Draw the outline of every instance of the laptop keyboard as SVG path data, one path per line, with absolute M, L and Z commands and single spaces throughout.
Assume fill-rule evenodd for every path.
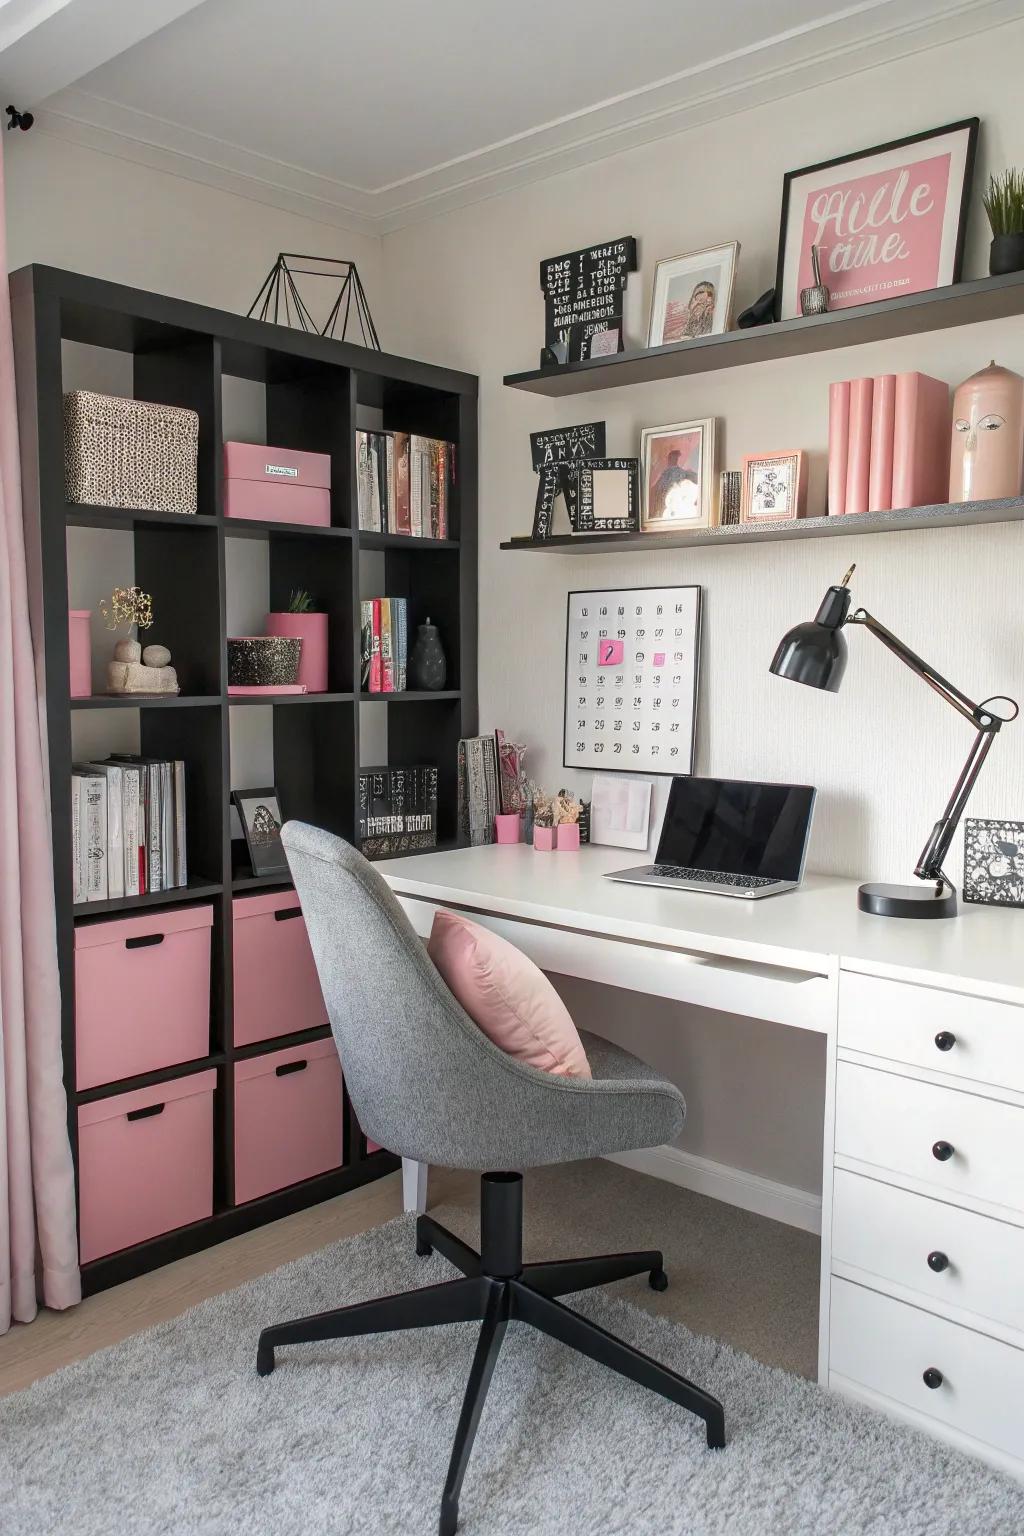
M 759 888 L 778 883 L 775 878 L 749 875 L 721 873 L 670 864 L 657 864 L 652 868 L 655 875 L 666 878 L 701 882 L 746 889 Z

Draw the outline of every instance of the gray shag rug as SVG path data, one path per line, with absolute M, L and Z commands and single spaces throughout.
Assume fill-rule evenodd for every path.
M 265 1324 L 454 1276 L 443 1258 L 415 1259 L 411 1218 L 402 1218 L 370 1233 L 337 1243 L 0 1400 L 0 1528 L 6 1536 L 151 1536 L 433 1536 L 453 1434 L 477 1332 L 471 1325 L 279 1350 L 276 1373 L 260 1380 L 253 1369 L 257 1335 Z M 577 1298 L 578 1310 L 713 1391 L 725 1404 L 729 1444 L 722 1452 L 707 1452 L 700 1421 L 517 1323 L 508 1329 L 463 1490 L 460 1529 L 467 1536 L 902 1536 L 1000 1536 L 1024 1530 L 1024 1488 L 924 1436 L 615 1297 L 614 1287 Z

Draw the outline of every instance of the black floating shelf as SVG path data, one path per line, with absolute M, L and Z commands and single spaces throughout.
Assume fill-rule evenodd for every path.
M 69 700 L 71 710 L 94 709 L 123 709 L 127 708 L 144 709 L 156 708 L 163 709 L 220 706 L 221 695 L 179 695 L 160 696 L 118 695 L 93 695 L 85 697 L 74 697 Z
M 302 539 L 352 540 L 352 528 L 227 517 L 222 521 L 226 536 L 257 538 L 269 536 Z
M 213 897 L 221 892 L 222 886 L 218 883 L 198 879 L 192 880 L 185 886 L 170 890 L 75 904 L 72 909 L 75 918 L 116 914 L 121 915 L 130 915 L 160 906 Z
M 218 520 L 212 516 L 192 514 L 111 507 L 72 503 L 66 503 L 65 515 L 67 523 L 74 526 L 116 529 L 132 529 L 138 527 L 168 527 L 198 529 L 215 529 L 218 525 Z
M 405 703 L 460 700 L 461 694 L 460 690 L 404 690 L 406 691 L 385 693 L 379 692 L 363 692 L 359 696 L 361 703 L 388 703 L 401 704 Z
M 351 704 L 354 700 L 354 694 L 350 692 L 317 692 L 301 694 L 271 694 L 256 696 L 249 695 L 239 696 L 226 695 L 226 701 L 232 707 L 270 706 L 339 704 Z
M 454 539 L 439 539 L 362 530 L 358 534 L 359 548 L 369 550 L 385 550 L 398 549 L 423 552 L 457 550 L 460 542 Z
M 834 311 L 816 317 L 799 317 L 764 326 L 567 364 L 561 367 L 510 374 L 503 379 L 507 386 L 554 398 L 720 370 L 726 368 L 816 353 L 1012 316 L 1024 312 L 1024 273 L 1016 272 Z
M 660 548 L 721 548 L 769 542 L 952 527 L 990 523 L 1016 522 L 1024 519 L 1024 497 L 958 504 L 943 504 L 846 516 L 808 518 L 772 524 L 768 522 L 674 533 L 663 532 L 557 536 L 541 541 L 521 537 L 500 544 L 502 550 L 560 553 L 588 553 L 634 551 L 653 552 Z

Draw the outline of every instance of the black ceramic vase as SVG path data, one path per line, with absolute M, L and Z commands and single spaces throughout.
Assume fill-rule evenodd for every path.
M 409 685 L 412 690 L 439 691 L 444 688 L 447 674 L 445 653 L 440 640 L 437 626 L 432 624 L 428 615 L 426 622 L 418 626 L 416 639 L 409 658 Z
M 1003 275 L 1014 272 L 1024 270 L 1024 231 L 993 236 L 991 244 L 989 268 L 991 275 Z

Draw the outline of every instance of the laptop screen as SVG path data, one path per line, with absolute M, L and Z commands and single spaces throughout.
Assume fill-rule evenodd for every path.
M 656 859 L 661 864 L 676 864 L 717 873 L 757 875 L 783 880 L 799 880 L 815 794 L 813 787 L 723 780 L 697 777 L 675 777 L 672 783 Z

